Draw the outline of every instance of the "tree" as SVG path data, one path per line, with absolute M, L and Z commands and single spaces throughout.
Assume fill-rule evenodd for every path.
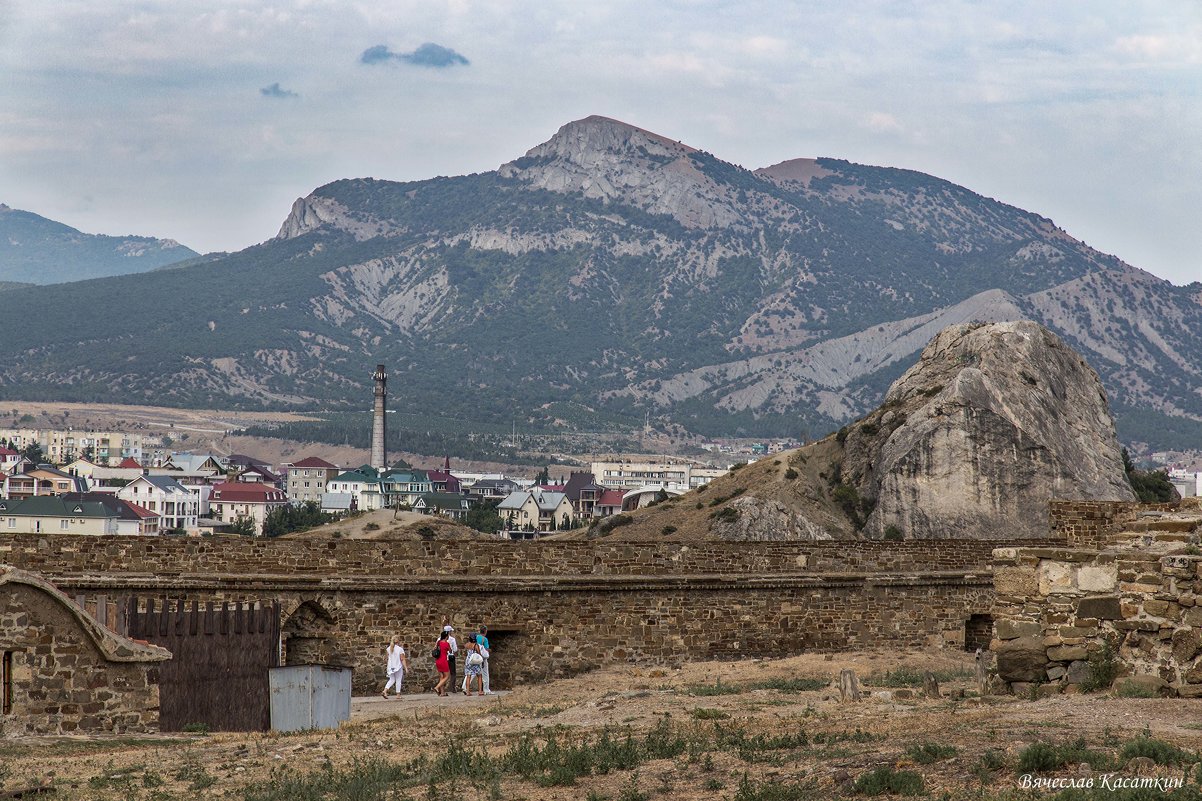
M 1166 503 L 1180 500 L 1180 495 L 1169 479 L 1166 470 L 1148 471 L 1138 470 L 1130 458 L 1127 449 L 1122 448 L 1122 458 L 1127 478 L 1139 501 L 1146 503 Z
M 242 536 L 247 536 L 251 537 L 255 536 L 257 532 L 255 523 L 253 518 L 243 515 L 239 515 L 233 523 L 231 529 L 232 533 Z
M 549 473 L 549 468 L 545 467 L 535 476 L 535 485 L 550 484 Z
M 41 464 L 45 459 L 45 455 L 43 450 L 37 442 L 31 442 L 21 450 L 21 455 L 26 458 L 31 462 L 35 464 Z
M 463 519 L 464 524 L 476 530 L 487 533 L 497 533 L 505 523 L 495 510 L 498 500 L 468 510 Z

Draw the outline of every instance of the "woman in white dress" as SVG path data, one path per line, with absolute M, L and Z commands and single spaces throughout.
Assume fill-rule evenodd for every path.
M 403 675 L 407 668 L 407 656 L 403 647 L 400 643 L 398 634 L 391 637 L 391 643 L 386 649 L 386 673 L 388 680 L 383 692 L 383 697 L 388 698 L 388 690 L 395 685 L 395 697 L 400 698 L 402 687 Z

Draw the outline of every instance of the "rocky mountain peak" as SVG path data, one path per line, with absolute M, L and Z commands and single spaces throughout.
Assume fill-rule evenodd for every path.
M 930 341 L 917 363 L 892 385 L 881 408 L 847 430 L 842 468 L 844 480 L 856 486 L 862 496 L 877 499 L 863 530 L 879 537 L 892 525 L 911 537 L 957 537 L 1044 536 L 1047 502 L 1053 498 L 1097 500 L 1134 500 L 1132 490 L 1126 481 L 1114 424 L 1102 384 L 1085 360 L 1049 330 L 1027 319 L 1013 322 L 948 326 Z
M 498 171 L 502 177 L 518 179 L 536 188 L 562 193 L 580 193 L 589 198 L 623 202 L 657 214 L 671 215 L 687 227 L 704 228 L 730 226 L 741 218 L 725 188 L 718 185 L 690 157 L 697 149 L 666 137 L 611 118 L 595 115 L 563 125 L 552 138 L 528 151 L 525 156 L 501 166 Z
M 754 171 L 756 175 L 768 178 L 780 183 L 798 183 L 808 186 L 811 179 L 835 174 L 833 171 L 826 169 L 820 165 L 817 159 L 807 158 L 796 158 L 758 169 Z

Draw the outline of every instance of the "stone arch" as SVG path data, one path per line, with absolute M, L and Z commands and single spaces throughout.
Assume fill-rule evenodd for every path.
M 334 664 L 336 648 L 336 621 L 334 615 L 315 598 L 304 599 L 287 617 L 281 626 L 282 664 L 287 665 L 310 664 Z

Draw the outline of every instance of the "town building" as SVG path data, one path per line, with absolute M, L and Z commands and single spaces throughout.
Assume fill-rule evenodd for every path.
M 179 529 L 194 532 L 198 530 L 198 519 L 201 513 L 199 497 L 195 491 L 169 476 L 144 474 L 116 491 L 116 496 L 160 515 L 160 529 L 164 532 Z
M 289 499 L 295 502 L 313 501 L 320 503 L 328 485 L 341 471 L 337 466 L 317 457 L 308 457 L 288 466 L 286 488 Z
M 571 523 L 574 509 L 563 493 L 538 490 L 525 490 L 513 493 L 501 501 L 495 511 L 506 522 L 506 528 L 529 531 L 548 532 L 568 527 Z
M 60 496 L 40 496 L 16 500 L 0 500 L 0 519 L 4 520 L 3 531 L 10 533 L 51 533 L 93 535 L 114 535 L 119 533 L 118 520 L 121 514 L 102 503 L 93 501 L 69 500 Z
M 38 444 L 46 459 L 57 464 L 64 464 L 82 456 L 100 464 L 115 466 L 128 456 L 141 462 L 146 445 L 160 445 L 162 440 L 157 436 L 118 431 L 90 431 L 71 429 L 33 429 L 11 428 L 0 430 L 0 442 L 10 442 L 20 451 L 32 444 Z
M 261 535 L 268 515 L 273 510 L 287 505 L 288 501 L 287 496 L 279 489 L 259 483 L 233 482 L 224 482 L 213 486 L 210 501 L 210 514 L 213 519 L 227 523 L 233 523 L 242 518 L 248 518 L 254 521 L 256 535 Z
M 465 517 L 470 508 L 470 500 L 462 494 L 452 493 L 429 492 L 418 497 L 412 505 L 413 511 L 423 514 L 437 514 L 459 520 Z
M 369 511 L 385 508 L 385 499 L 380 478 L 375 469 L 368 465 L 364 465 L 357 468 L 345 471 L 331 479 L 327 485 L 327 494 L 351 494 L 354 509 L 358 511 Z M 323 496 L 322 506 L 326 509 L 327 503 Z
M 647 487 L 657 487 L 677 489 L 687 491 L 706 484 L 730 471 L 725 469 L 704 467 L 682 462 L 649 462 L 613 461 L 592 463 L 592 473 L 599 484 L 612 489 L 633 489 Z

